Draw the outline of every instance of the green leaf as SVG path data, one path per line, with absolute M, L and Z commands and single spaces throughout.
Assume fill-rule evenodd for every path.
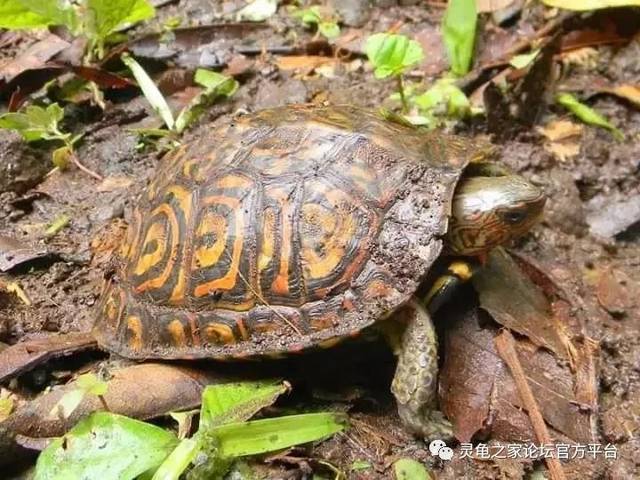
M 424 55 L 422 48 L 419 43 L 403 35 L 383 33 L 378 33 L 368 37 L 365 46 L 365 51 L 369 60 L 375 68 L 374 74 L 376 78 L 382 79 L 394 75 L 400 75 L 409 67 L 418 63 L 422 60 Z
M 151 480 L 178 480 L 183 472 L 187 469 L 198 453 L 199 447 L 197 438 L 182 440 L 169 455 L 160 466 L 153 476 Z
M 194 82 L 206 88 L 219 88 L 223 83 L 228 82 L 231 77 L 221 74 L 217 72 L 205 69 L 200 68 L 196 70 L 194 77 Z M 229 87 L 227 87 L 226 94 L 228 94 L 232 89 Z
M 56 139 L 63 140 L 68 138 L 70 134 L 62 134 L 58 129 L 58 123 L 64 116 L 64 111 L 56 102 L 45 108 L 33 105 L 26 107 L 22 112 L 8 113 L 0 116 L 0 128 L 10 129 L 15 130 L 22 135 L 26 141 L 49 140 Z
M 619 140 L 625 139 L 623 133 L 614 126 L 605 118 L 597 112 L 588 106 L 580 102 L 572 95 L 568 93 L 559 93 L 556 97 L 556 101 L 570 111 L 580 119 L 587 124 L 601 127 L 611 131 L 615 138 Z
M 164 97 L 152 80 L 138 62 L 127 54 L 123 54 L 121 59 L 129 68 L 137 81 L 143 93 L 153 108 L 160 116 L 170 130 L 173 130 L 175 122 L 171 111 Z
M 415 96 L 410 100 L 423 112 L 429 115 L 443 115 L 449 118 L 459 119 L 468 117 L 471 113 L 471 106 L 467 97 L 461 89 L 455 85 L 454 80 L 449 78 L 445 78 L 437 81 L 434 85 L 421 95 Z
M 409 458 L 401 458 L 394 463 L 394 472 L 396 480 L 431 480 L 432 478 L 426 469 L 421 463 Z
M 355 460 L 351 465 L 351 471 L 356 471 L 367 470 L 372 468 L 372 464 L 369 462 L 365 460 Z
M 449 0 L 443 20 L 443 31 L 444 41 L 448 55 L 452 70 L 456 75 L 461 76 L 467 73 L 470 69 L 473 55 L 476 31 L 477 16 L 476 7 L 476 0 Z
M 127 24 L 132 24 L 153 17 L 155 10 L 153 6 L 146 0 L 85 0 L 87 13 L 85 20 L 85 27 L 89 35 L 93 36 L 99 39 L 104 39 L 111 33 Z
M 253 0 L 253 1 L 237 12 L 237 20 L 243 20 L 255 22 L 260 22 L 265 20 L 277 12 L 277 0 Z
M 322 439 L 343 430 L 346 424 L 346 418 L 343 414 L 331 413 L 313 413 L 258 420 L 240 423 L 227 424 L 214 428 L 211 432 L 215 437 L 218 443 L 217 447 L 220 457 L 224 458 L 260 454 Z
M 43 28 L 54 23 L 53 19 L 46 16 L 40 15 L 32 11 L 24 4 L 18 0 L 0 0 L 0 28 L 13 29 Z
M 75 9 L 68 0 L 15 0 L 17 4 L 22 4 L 26 9 L 33 13 L 49 19 L 50 24 L 66 26 L 72 33 L 80 33 L 77 31 L 78 25 L 78 18 Z
M 195 82 L 205 87 L 205 90 L 192 99 L 189 103 L 180 113 L 175 122 L 174 130 L 180 133 L 188 126 L 194 122 L 206 109 L 211 104 L 220 96 L 229 97 L 238 89 L 238 82 L 234 79 L 218 73 L 202 69 L 198 69 L 194 78 Z
M 77 387 L 83 390 L 88 394 L 97 396 L 104 395 L 107 393 L 108 384 L 106 382 L 99 380 L 95 374 L 91 373 L 87 373 L 79 376 L 76 381 Z
M 309 8 L 296 11 L 293 14 L 294 17 L 301 19 L 302 23 L 308 26 L 316 25 L 321 22 L 322 18 L 319 6 L 313 6 Z
M 250 418 L 261 409 L 272 404 L 282 393 L 286 392 L 287 388 L 283 383 L 271 381 L 230 383 L 207 386 L 203 392 L 200 422 L 200 428 L 209 428 L 223 424 L 239 422 Z
M 318 24 L 318 30 L 322 35 L 328 39 L 332 39 L 338 37 L 340 34 L 340 28 L 336 22 L 332 21 L 323 21 Z
M 640 6 L 640 0 L 542 0 L 547 6 L 579 11 L 587 11 L 613 7 L 636 6 Z
M 158 427 L 122 416 L 104 412 L 97 412 L 80 422 L 63 437 L 55 440 L 40 454 L 36 465 L 35 480 L 99 479 L 104 480 L 130 480 L 147 471 L 158 467 L 179 442 L 174 435 Z
M 512 58 L 509 63 L 511 66 L 517 69 L 521 69 L 527 67 L 538 55 L 541 49 L 536 49 L 531 52 L 526 54 L 517 55 Z
M 50 237 L 54 236 L 61 230 L 67 226 L 70 222 L 71 218 L 65 214 L 61 214 L 53 220 L 51 224 L 45 231 L 45 236 Z

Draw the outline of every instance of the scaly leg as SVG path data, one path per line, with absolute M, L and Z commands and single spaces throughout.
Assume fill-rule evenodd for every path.
M 400 337 L 399 347 L 395 341 L 398 355 L 398 363 L 391 389 L 397 401 L 399 415 L 404 425 L 414 433 L 423 437 L 428 441 L 435 439 L 446 440 L 452 438 L 452 426 L 440 411 L 436 410 L 437 396 L 438 351 L 436 333 L 428 312 L 419 300 L 415 299 L 395 314 L 402 317 L 394 319 L 406 322 L 406 328 Z M 393 332 L 386 332 L 392 336 Z

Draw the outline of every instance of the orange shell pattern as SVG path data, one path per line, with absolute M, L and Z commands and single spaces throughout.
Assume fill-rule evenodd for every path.
M 116 274 L 108 281 L 100 301 L 95 333 L 103 347 L 130 358 L 217 358 L 280 354 L 335 342 L 387 316 L 410 298 L 440 251 L 455 182 L 475 151 L 472 143 L 456 137 L 420 132 L 410 127 L 387 121 L 374 112 L 353 107 L 295 106 L 262 111 L 211 130 L 193 142 L 183 145 L 166 158 L 135 209 Z

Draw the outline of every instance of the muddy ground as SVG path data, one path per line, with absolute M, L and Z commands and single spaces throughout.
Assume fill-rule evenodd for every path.
M 559 156 L 538 128 L 560 119 L 580 123 L 551 102 L 545 93 L 533 125 L 521 128 L 509 139 L 498 139 L 504 162 L 545 188 L 549 197 L 546 219 L 513 248 L 555 272 L 592 308 L 581 334 L 595 340 L 599 409 L 594 413 L 598 442 L 616 445 L 618 459 L 579 463 L 566 470 L 567 478 L 640 479 L 638 434 L 640 430 L 640 217 L 640 110 L 630 102 L 611 95 L 597 94 L 588 102 L 625 134 L 625 141 L 616 141 L 608 130 L 585 126 L 573 138 L 578 153 L 567 157 Z M 137 195 L 152 177 L 161 155 L 153 144 L 142 146 L 132 128 L 159 124 L 143 97 L 116 91 L 108 92 L 105 112 L 85 101 L 67 104 L 66 129 L 85 134 L 76 154 L 82 163 L 105 178 L 101 182 L 72 167 L 51 173 L 47 145 L 25 145 L 17 134 L 0 131 L 0 232 L 41 253 L 38 257 L 0 274 L 0 282 L 18 282 L 30 300 L 29 306 L 12 293 L 0 291 L 0 348 L 54 332 L 88 331 L 92 325 L 106 260 L 100 254 L 116 241 Z M 294 405 L 303 409 L 334 408 L 350 411 L 353 428 L 316 448 L 278 459 L 264 474 L 271 478 L 303 478 L 311 467 L 325 469 L 317 460 L 324 460 L 357 479 L 392 478 L 390 466 L 396 458 L 408 456 L 425 462 L 439 479 L 528 479 L 542 463 L 518 460 L 474 461 L 468 458 L 446 463 L 431 456 L 425 444 L 403 433 L 388 389 L 394 360 L 382 343 L 366 343 L 340 348 L 338 353 L 321 352 L 287 367 L 291 376 L 306 378 L 284 408 Z M 197 136 L 199 128 L 228 121 L 234 113 L 290 103 L 352 103 L 369 107 L 386 105 L 394 84 L 374 79 L 370 68 L 356 53 L 324 75 L 305 65 L 293 70 L 282 68 L 278 54 L 251 55 L 251 66 L 239 74 L 240 90 L 230 99 L 217 103 L 185 137 Z M 415 74 L 432 80 L 447 66 L 437 30 L 443 10 L 435 1 L 421 6 L 376 7 L 344 31 L 364 35 L 400 24 L 401 32 L 422 38 L 429 58 Z M 581 58 L 558 57 L 563 82 L 593 86 L 593 78 L 615 85 L 640 85 L 640 36 L 635 39 L 611 45 L 596 45 Z M 477 59 L 498 58 L 516 42 L 544 26 L 551 18 L 539 8 L 526 7 L 521 15 L 500 28 L 487 19 L 479 42 Z M 61 360 L 25 375 L 5 386 L 26 400 L 49 385 L 66 382 L 78 366 L 76 360 Z M 195 24 L 212 23 L 216 13 L 233 11 L 234 1 L 215 5 L 189 0 L 161 7 L 158 19 L 137 31 L 154 31 L 163 19 L 179 15 Z M 313 38 L 282 9 L 267 21 L 269 31 L 259 34 L 273 44 L 304 44 Z M 19 35 L 3 32 L 3 58 L 14 58 L 42 38 L 42 34 Z M 464 135 L 487 134 L 486 120 L 459 123 L 455 130 Z M 71 218 L 68 225 L 50 238 L 43 233 L 49 224 L 64 214 Z M 100 359 L 99 354 L 81 359 L 84 366 Z M 365 461 L 370 467 L 353 470 L 355 461 Z M 447 333 L 447 318 L 436 318 L 441 328 Z M 587 28 L 577 21 L 570 29 Z M 171 99 L 180 104 L 179 91 Z M 606 219 L 615 224 L 601 226 Z

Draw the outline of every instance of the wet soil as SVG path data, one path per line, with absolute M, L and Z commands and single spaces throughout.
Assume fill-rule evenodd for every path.
M 47 146 L 25 146 L 16 135 L 0 132 L 0 235 L 7 235 L 47 254 L 0 275 L 0 282 L 18 282 L 32 303 L 26 306 L 17 296 L 0 290 L 0 347 L 53 332 L 89 331 L 93 321 L 93 308 L 99 296 L 106 258 L 102 253 L 117 244 L 128 212 L 154 172 L 162 153 L 143 145 L 130 129 L 156 120 L 143 98 L 114 98 L 104 115 L 85 105 L 70 106 L 65 122 L 68 129 L 85 135 L 76 153 L 83 163 L 106 178 L 101 183 L 74 168 L 50 173 Z M 587 319 L 587 335 L 598 342 L 599 405 L 598 422 L 603 441 L 616 445 L 619 457 L 596 468 L 566 472 L 568 478 L 640 479 L 639 442 L 640 416 L 640 237 L 633 224 L 613 238 L 601 238 L 590 231 L 589 219 L 607 205 L 628 201 L 640 195 L 640 110 L 614 96 L 599 95 L 591 104 L 623 132 L 626 140 L 618 143 L 607 130 L 585 127 L 578 138 L 579 154 L 561 161 L 545 147 L 545 140 L 535 127 L 500 145 L 504 162 L 545 188 L 549 197 L 546 219 L 513 249 L 557 266 L 583 298 L 600 307 L 599 314 Z M 301 395 L 303 408 L 331 407 L 350 410 L 352 429 L 306 453 L 309 457 L 328 461 L 355 479 L 392 478 L 390 466 L 396 458 L 408 456 L 427 463 L 439 479 L 527 478 L 537 464 L 521 460 L 444 462 L 431 456 L 426 445 L 403 432 L 388 390 L 394 360 L 382 343 L 363 343 L 350 348 L 337 357 L 325 352 L 303 364 L 308 383 Z M 234 112 L 302 102 L 350 103 L 371 107 L 383 105 L 394 88 L 393 83 L 375 80 L 369 68 L 360 58 L 339 64 L 326 76 L 304 72 L 278 69 L 276 56 L 258 57 L 256 69 L 243 77 L 236 96 L 213 107 L 185 137 L 196 136 L 209 122 L 226 122 Z M 404 33 L 421 35 L 433 45 L 442 9 L 413 7 L 374 8 L 360 33 L 383 31 L 400 21 Z M 638 82 L 640 39 L 623 46 L 598 48 L 597 63 L 589 68 L 574 68 L 568 75 L 576 81 L 598 73 L 613 83 Z M 179 13 L 208 24 L 212 12 L 195 1 L 168 6 L 159 18 L 168 18 Z M 268 22 L 282 39 L 293 32 L 304 38 L 311 37 L 282 12 Z M 28 397 L 56 378 L 47 375 L 35 383 L 22 379 L 18 390 Z M 281 478 L 302 478 L 304 469 L 285 460 L 278 461 Z M 554 107 L 545 108 L 535 123 L 541 125 L 569 115 Z M 71 221 L 52 237 L 45 234 L 46 227 L 65 214 Z M 423 70 L 432 75 L 445 60 L 435 53 Z M 475 124 L 457 127 L 461 134 L 483 134 L 483 126 Z M 536 30 L 543 20 L 530 14 L 523 30 Z M 15 41 L 9 45 L 16 55 L 30 43 Z M 363 460 L 370 468 L 354 469 Z M 500 46 L 489 42 L 492 50 Z

